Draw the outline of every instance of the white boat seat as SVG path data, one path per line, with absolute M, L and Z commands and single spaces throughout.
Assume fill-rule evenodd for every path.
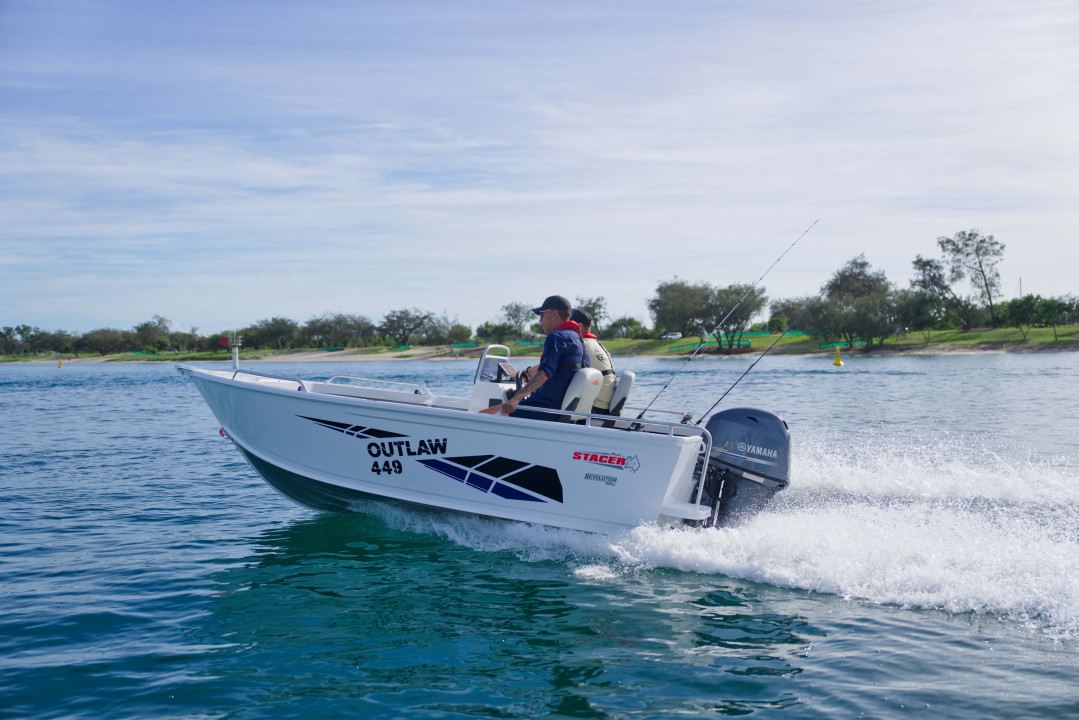
M 601 387 L 603 376 L 600 371 L 592 368 L 583 368 L 577 370 L 566 389 L 561 408 L 563 410 L 590 412 Z
M 623 409 L 629 397 L 630 392 L 635 382 L 635 372 L 627 370 L 622 373 L 617 382 L 616 387 L 610 402 L 609 413 L 615 416 L 620 416 Z

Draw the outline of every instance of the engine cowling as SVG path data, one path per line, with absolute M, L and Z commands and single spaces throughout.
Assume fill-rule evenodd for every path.
M 786 422 L 775 413 L 755 408 L 734 408 L 715 413 L 705 425 L 712 437 L 712 447 L 705 476 L 702 500 L 712 507 L 711 519 L 704 524 L 711 526 L 735 525 L 758 513 L 777 492 L 789 485 L 790 455 L 790 433 Z

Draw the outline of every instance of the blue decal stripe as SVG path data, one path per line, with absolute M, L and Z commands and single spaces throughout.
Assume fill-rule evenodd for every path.
M 434 470 L 450 477 L 462 483 L 468 474 L 467 470 L 450 464 L 438 459 L 426 459 L 417 461 Z
M 485 492 L 489 490 L 493 482 L 492 479 L 476 472 L 471 472 L 467 480 L 466 484 Z
M 547 502 L 539 498 L 527 494 L 511 486 L 500 483 L 496 483 L 489 493 L 511 500 L 522 500 L 536 502 Z

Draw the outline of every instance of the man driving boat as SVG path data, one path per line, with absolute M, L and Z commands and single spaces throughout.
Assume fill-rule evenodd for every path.
M 486 414 L 502 414 L 544 420 L 555 420 L 559 417 L 554 414 L 528 411 L 528 407 L 560 409 L 567 388 L 574 374 L 578 369 L 591 366 L 581 339 L 579 324 L 570 320 L 572 307 L 565 297 L 555 295 L 546 298 L 542 305 L 532 310 L 540 317 L 540 324 L 547 335 L 539 364 L 528 370 L 522 379 L 527 381 L 524 386 L 505 402 L 480 411 Z

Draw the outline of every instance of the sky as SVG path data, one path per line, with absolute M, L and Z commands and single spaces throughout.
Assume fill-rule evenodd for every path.
M 84 332 L 99 327 L 129 328 L 157 313 L 182 330 L 222 331 L 279 315 L 301 322 L 327 312 L 363 313 L 377 322 L 389 310 L 416 307 L 475 325 L 497 318 L 507 302 L 540 303 L 546 295 L 605 298 L 611 316 L 632 315 L 650 324 L 646 303 L 662 280 L 752 284 L 810 225 L 814 227 L 760 283 L 772 299 L 814 294 L 840 266 L 860 253 L 899 286 L 908 286 L 915 256 L 940 257 L 937 238 L 976 228 L 1006 245 L 1000 268 L 1003 295 L 1079 293 L 1079 4 L 1074 0 L 822 1 L 518 2 L 418 2 L 235 0 L 0 0 L 0 323 Z

